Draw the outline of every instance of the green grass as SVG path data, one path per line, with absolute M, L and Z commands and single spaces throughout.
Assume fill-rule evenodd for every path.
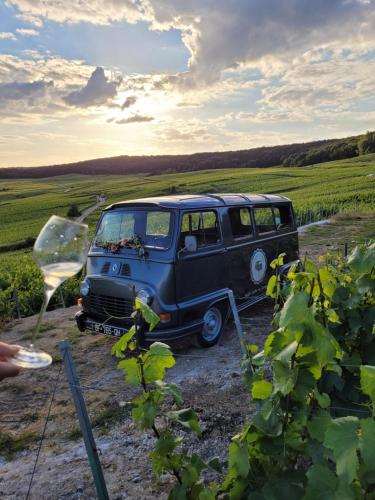
M 122 200 L 143 197 L 168 194 L 173 191 L 181 193 L 226 192 L 278 193 L 291 198 L 298 213 L 325 209 L 333 211 L 354 210 L 369 210 L 373 204 L 375 192 L 375 178 L 367 175 L 375 172 L 375 153 L 351 159 L 336 161 L 304 167 L 293 168 L 289 167 L 226 169 L 156 175 L 102 176 L 73 175 L 39 179 L 0 180 L 0 245 L 12 243 L 31 237 L 35 237 L 51 214 L 65 216 L 71 204 L 77 204 L 81 210 L 94 203 L 97 194 L 104 192 L 108 199 L 108 204 Z M 87 219 L 93 232 L 100 210 Z
M 38 437 L 34 432 L 28 431 L 13 433 L 4 432 L 0 431 L 0 456 L 4 457 L 8 460 L 10 460 L 16 452 L 21 451 L 28 448 Z

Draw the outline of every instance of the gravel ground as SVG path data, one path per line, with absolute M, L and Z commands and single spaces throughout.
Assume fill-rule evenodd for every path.
M 67 336 L 73 345 L 73 352 L 91 420 L 94 424 L 94 433 L 111 499 L 136 498 L 166 498 L 174 479 L 167 475 L 157 478 L 153 473 L 148 456 L 154 444 L 153 436 L 135 427 L 125 405 L 137 392 L 124 384 L 121 372 L 116 367 L 116 361 L 109 353 L 114 340 L 103 336 L 93 336 L 77 332 L 73 319 L 76 307 L 52 311 L 46 314 L 43 333 L 37 345 L 54 356 L 54 364 L 46 370 L 25 371 L 15 379 L 8 379 L 0 385 L 1 417 L 1 431 L 21 440 L 27 448 L 14 453 L 12 457 L 0 457 L 0 499 L 24 499 L 26 495 L 53 387 L 62 365 L 58 352 L 58 342 Z M 217 456 L 225 462 L 227 447 L 231 436 L 238 432 L 252 410 L 249 396 L 241 381 L 241 352 L 237 335 L 232 324 L 229 324 L 218 345 L 208 350 L 178 345 L 172 346 L 177 363 L 168 373 L 168 380 L 178 383 L 182 389 L 186 406 L 192 407 L 198 414 L 203 432 L 201 439 L 186 432 L 186 445 L 189 450 L 199 451 L 203 457 L 209 459 Z M 57 389 L 31 490 L 30 499 L 62 499 L 95 498 L 95 491 L 83 443 L 77 432 L 77 423 L 64 371 L 61 370 Z M 251 342 L 261 345 L 268 331 L 273 307 L 267 301 L 245 312 L 242 321 L 245 333 L 250 336 Z M 14 322 L 1 336 L 2 341 L 25 344 L 36 321 L 36 316 Z M 121 412 L 121 418 L 115 418 Z
M 116 367 L 116 361 L 109 353 L 114 340 L 110 338 L 78 333 L 73 320 L 76 307 L 47 312 L 42 335 L 37 345 L 54 356 L 54 363 L 47 370 L 25 371 L 15 379 L 9 379 L 0 384 L 1 417 L 0 431 L 11 435 L 22 450 L 14 453 L 11 457 L 0 456 L 0 499 L 25 499 L 27 493 L 40 436 L 44 425 L 52 390 L 61 366 L 61 359 L 58 352 L 58 342 L 67 337 L 73 346 L 73 353 L 91 420 L 111 500 L 131 498 L 141 499 L 166 498 L 174 480 L 167 474 L 158 479 L 153 473 L 148 455 L 154 444 L 154 436 L 135 428 L 125 404 L 137 393 L 124 383 L 122 374 Z M 186 434 L 185 446 L 190 450 L 198 451 L 207 459 L 217 456 L 225 463 L 229 438 L 239 431 L 253 410 L 249 395 L 241 381 L 241 349 L 233 325 L 229 324 L 218 345 L 208 350 L 179 345 L 171 346 L 176 356 L 176 366 L 168 372 L 168 380 L 178 383 L 182 388 L 186 406 L 191 406 L 198 414 L 203 432 L 200 440 L 190 433 Z M 75 413 L 63 369 L 59 377 L 57 390 L 33 482 L 30 499 L 95 499 L 95 491 L 83 443 L 79 435 Z M 334 217 L 328 225 L 318 225 L 306 229 L 300 237 L 301 254 L 314 258 L 325 251 L 342 251 L 343 244 L 353 238 L 364 240 L 373 232 L 373 219 L 367 214 L 359 216 Z M 272 316 L 272 303 L 265 301 L 242 314 L 242 325 L 251 342 L 261 346 L 270 330 L 269 324 Z M 36 320 L 36 316 L 16 321 L 1 333 L 1 341 L 26 344 Z M 6 448 L 1 444 L 3 433 L 0 437 L 0 450 Z

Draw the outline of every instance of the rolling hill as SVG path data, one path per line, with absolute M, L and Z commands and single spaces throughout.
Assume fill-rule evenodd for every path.
M 358 155 L 360 151 L 359 145 L 365 136 L 360 135 L 343 139 L 332 139 L 303 143 L 282 145 L 270 147 L 260 147 L 251 149 L 235 151 L 198 153 L 187 155 L 133 156 L 121 156 L 88 160 L 74 163 L 34 167 L 16 167 L 0 168 L 0 179 L 25 178 L 40 178 L 72 174 L 95 175 L 104 175 L 153 174 L 206 170 L 210 169 L 270 167 L 279 165 L 290 166 L 299 166 L 354 157 Z M 370 150 L 361 152 L 373 152 Z

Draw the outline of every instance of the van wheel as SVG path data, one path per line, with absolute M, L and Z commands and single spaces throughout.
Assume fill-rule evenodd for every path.
M 217 306 L 211 306 L 205 313 L 203 317 L 204 325 L 200 333 L 198 333 L 196 338 L 199 346 L 206 347 L 211 347 L 217 343 L 223 330 L 224 324 L 223 312 L 221 308 Z

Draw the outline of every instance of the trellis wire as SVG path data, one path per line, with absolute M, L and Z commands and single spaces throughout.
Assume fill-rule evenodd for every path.
M 61 364 L 59 368 L 58 374 L 55 381 L 50 402 L 41 437 L 37 451 L 36 457 L 31 475 L 31 476 L 26 497 L 26 500 L 28 500 L 31 490 L 40 454 L 48 423 L 57 388 L 62 368 Z

